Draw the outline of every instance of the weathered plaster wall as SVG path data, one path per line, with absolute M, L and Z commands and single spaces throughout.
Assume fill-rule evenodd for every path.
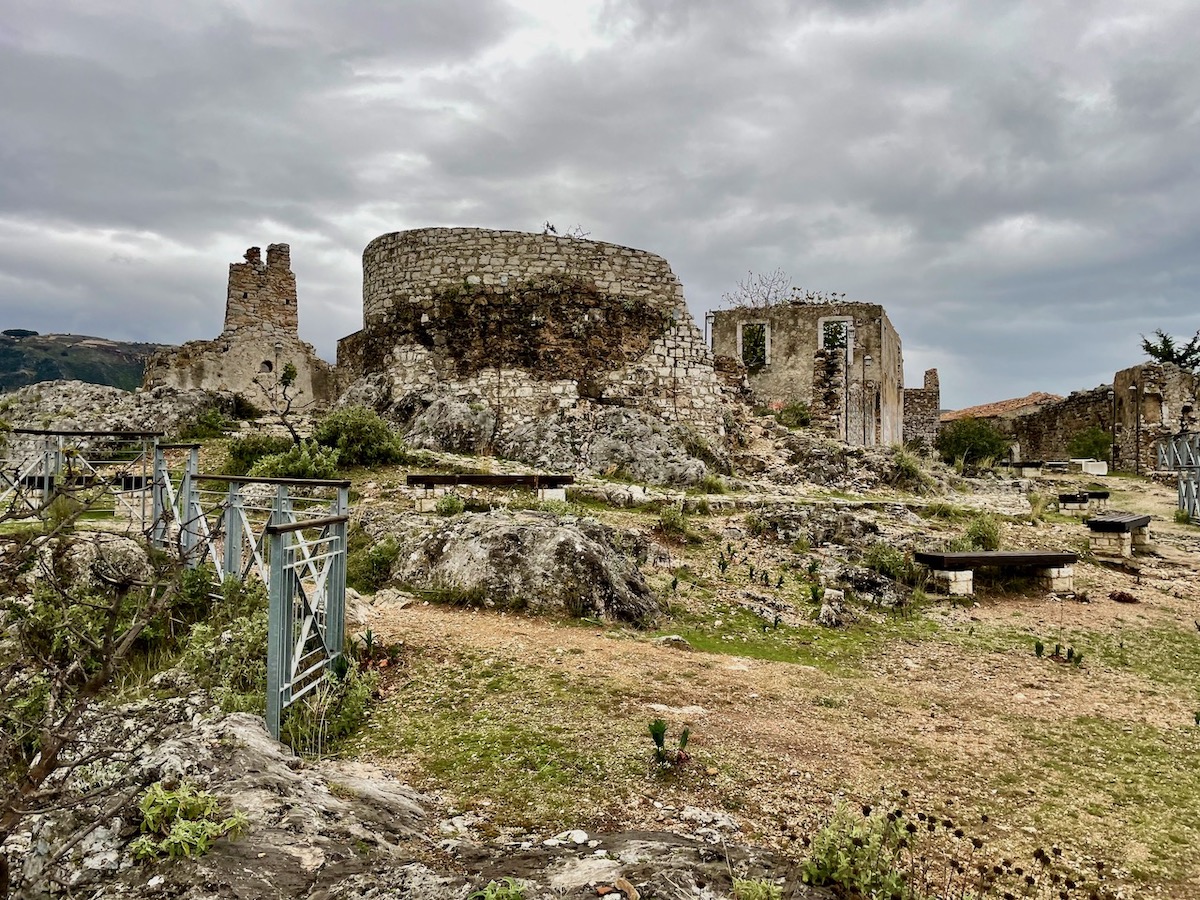
M 364 329 L 338 342 L 338 365 L 352 378 L 385 372 L 392 380 L 394 397 L 441 387 L 464 400 L 486 403 L 497 411 L 497 429 L 529 421 L 552 410 L 569 408 L 581 402 L 631 405 L 714 435 L 723 433 L 724 398 L 712 359 L 686 307 L 680 283 L 665 260 L 646 252 L 610 244 L 542 234 L 467 228 L 429 228 L 383 235 L 370 243 L 363 253 Z
M 785 405 L 800 400 L 814 409 L 814 419 L 836 436 L 856 445 L 892 444 L 903 441 L 904 402 L 901 341 L 881 305 L 861 303 L 824 303 L 724 310 L 713 314 L 713 354 L 743 360 L 745 326 L 763 324 L 767 326 L 767 349 L 765 365 L 749 368 L 748 380 L 756 398 L 766 405 Z M 831 320 L 847 320 L 853 324 L 848 348 L 834 351 L 841 361 L 835 360 L 821 348 L 824 323 Z
M 932 452 L 937 435 L 940 422 L 940 383 L 937 369 L 928 369 L 924 374 L 923 388 L 905 388 L 903 392 L 904 418 L 903 430 L 905 443 L 923 446 L 927 452 Z
M 154 354 L 147 363 L 143 386 L 149 388 L 165 385 L 183 389 L 196 388 L 240 393 L 260 407 L 270 407 L 272 386 L 277 386 L 278 375 L 289 361 L 298 369 L 295 390 L 301 402 L 332 400 L 335 388 L 332 368 L 317 356 L 313 347 L 299 339 L 296 279 L 290 268 L 290 247 L 285 244 L 271 244 L 264 263 L 259 247 L 250 247 L 241 263 L 230 263 L 224 327 L 218 339 L 192 342 Z

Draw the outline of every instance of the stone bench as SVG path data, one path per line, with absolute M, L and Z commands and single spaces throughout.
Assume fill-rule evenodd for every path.
M 930 569 L 935 587 L 951 595 L 969 595 L 973 593 L 973 569 L 986 567 L 1007 568 L 1033 568 L 1039 579 L 1039 586 L 1047 591 L 1062 592 L 1073 592 L 1073 564 L 1078 561 L 1078 555 L 1072 552 L 1046 551 L 989 551 L 943 552 L 918 551 L 914 555 L 915 560 Z
M 1058 494 L 1058 502 L 1060 511 L 1064 513 L 1085 513 L 1093 507 L 1106 507 L 1111 492 L 1103 490 L 1086 490 L 1073 493 Z
M 516 487 L 532 489 L 540 500 L 566 500 L 566 486 L 574 483 L 574 475 L 519 474 L 466 474 L 409 474 L 406 479 L 407 486 L 422 489 L 416 501 L 418 511 L 427 512 L 436 508 L 437 499 L 458 487 Z
M 1087 520 L 1089 532 L 1089 549 L 1099 555 L 1124 558 L 1130 558 L 1136 550 L 1144 550 L 1150 546 L 1150 526 L 1151 516 L 1115 511 L 1098 514 Z

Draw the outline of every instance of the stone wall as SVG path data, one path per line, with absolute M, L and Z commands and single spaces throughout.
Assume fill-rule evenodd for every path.
M 224 326 L 221 336 L 213 340 L 191 342 L 155 353 L 147 363 L 143 387 L 169 386 L 181 389 L 200 389 L 240 393 L 257 406 L 269 409 L 280 400 L 279 375 L 289 362 L 297 368 L 297 380 L 291 392 L 301 404 L 331 401 L 336 391 L 332 368 L 317 356 L 313 347 L 299 339 L 296 279 L 290 268 L 290 247 L 286 244 L 270 244 L 264 264 L 259 247 L 248 248 L 243 262 L 230 264 Z
M 338 365 L 351 379 L 383 374 L 391 379 L 393 397 L 443 390 L 462 400 L 486 404 L 495 410 L 498 431 L 580 403 L 627 405 L 714 436 L 723 435 L 724 398 L 711 356 L 686 307 L 680 283 L 665 260 L 646 252 L 610 244 L 551 235 L 467 228 L 429 228 L 383 235 L 370 243 L 363 253 L 364 329 L 338 342 Z
M 901 341 L 881 305 L 861 303 L 800 303 L 761 308 L 745 307 L 714 313 L 712 335 L 714 354 L 743 361 L 748 367 L 748 381 L 759 403 L 781 407 L 798 401 L 808 403 L 825 428 L 836 429 L 834 436 L 856 445 L 894 444 L 903 441 L 903 365 Z M 832 351 L 842 356 L 840 368 L 834 366 L 822 344 L 825 322 L 844 321 L 850 324 L 849 346 Z M 765 346 L 758 359 L 746 339 L 751 329 L 763 328 Z M 835 398 L 830 392 L 830 378 L 839 380 L 841 395 Z
M 1047 404 L 1034 412 L 1009 419 L 993 420 L 994 425 L 1014 438 L 1013 459 L 1034 461 L 1065 460 L 1071 456 L 1068 446 L 1075 436 L 1088 428 L 1096 427 L 1112 435 L 1113 423 L 1112 391 L 1107 384 L 1090 390 L 1072 392 L 1069 396 Z
M 1196 411 L 1200 406 L 1200 377 L 1171 364 L 1147 363 L 1121 370 L 1115 374 L 1112 388 L 1116 410 L 1116 438 L 1115 453 L 1119 469 L 1144 473 L 1154 471 L 1157 465 L 1156 444 L 1160 439 L 1185 427 L 1194 428 Z
M 1181 419 L 1187 420 L 1200 406 L 1197 396 L 1200 379 L 1170 364 L 1146 363 L 1116 372 L 1112 385 L 1103 385 L 1044 404 L 1032 412 L 1015 416 L 985 417 L 989 422 L 1014 439 L 1014 458 L 1026 460 L 1061 460 L 1070 457 L 1068 446 L 1077 433 L 1091 427 L 1099 428 L 1115 438 L 1108 461 L 1115 470 L 1148 473 L 1156 468 L 1156 444 L 1162 437 L 1180 431 Z
M 940 383 L 937 369 L 928 369 L 924 374 L 924 388 L 904 388 L 904 439 L 906 444 L 924 447 L 926 452 L 932 452 L 938 432 L 940 420 Z

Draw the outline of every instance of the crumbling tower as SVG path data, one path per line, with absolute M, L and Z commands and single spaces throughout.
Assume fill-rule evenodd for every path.
M 290 268 L 290 247 L 286 244 L 270 244 L 267 249 L 266 263 L 262 263 L 260 247 L 250 247 L 244 255 L 245 262 L 230 264 L 223 337 L 235 335 L 277 338 L 298 337 L 297 291 L 295 277 Z

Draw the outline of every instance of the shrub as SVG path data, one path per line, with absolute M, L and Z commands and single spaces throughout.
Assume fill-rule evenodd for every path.
M 343 466 L 365 466 L 390 464 L 402 461 L 405 456 L 405 448 L 399 437 L 377 413 L 362 406 L 351 406 L 333 412 L 320 421 L 314 429 L 313 438 L 318 444 L 338 450 L 338 463 Z
M 361 593 L 373 593 L 383 586 L 390 577 L 391 569 L 399 553 L 399 546 L 393 537 L 389 536 L 378 542 L 374 542 L 370 535 L 358 525 L 348 535 L 346 571 L 347 586 Z
M 783 407 L 774 413 L 775 418 L 780 424 L 792 429 L 811 426 L 811 410 L 807 403 L 797 400 Z
M 1095 426 L 1091 426 L 1076 433 L 1071 439 L 1067 446 L 1068 454 L 1073 458 L 1095 459 L 1100 460 L 1108 458 L 1113 440 L 1112 436 L 1108 431 Z
M 673 505 L 662 508 L 657 529 L 663 536 L 683 538 L 688 534 L 687 519 L 681 509 Z
M 258 581 L 241 582 L 230 576 L 223 587 L 223 598 L 207 621 L 194 625 L 190 632 L 179 664 L 181 668 L 194 674 L 199 687 L 207 689 L 225 712 L 241 711 L 259 713 L 265 710 L 267 637 L 268 625 L 266 588 Z
M 365 671 L 355 662 L 346 660 L 340 676 L 328 671 L 321 686 L 313 690 L 300 702 L 289 708 L 281 729 L 281 738 L 298 753 L 320 757 L 333 742 L 354 732 L 365 720 L 369 711 L 371 699 L 378 685 L 379 677 L 376 671 Z
M 782 891 L 780 887 L 765 879 L 733 879 L 733 897 L 737 900 L 782 900 Z
M 990 551 L 998 550 L 1001 546 L 1000 525 L 995 517 L 987 513 L 982 513 L 973 518 L 967 528 L 965 536 L 971 548 L 979 550 Z
M 1178 524 L 1190 524 L 1191 520 L 1189 512 L 1184 509 L 1175 509 L 1173 516 L 1174 522 Z
M 706 494 L 722 494 L 726 493 L 726 487 L 722 478 L 718 475 L 711 473 L 706 473 L 697 484 L 697 489 Z
M 909 897 L 907 878 L 899 863 L 902 850 L 908 842 L 904 821 L 897 817 L 886 817 L 878 812 L 858 818 L 843 804 L 839 804 L 828 823 L 821 828 L 811 841 L 809 858 L 801 865 L 801 879 L 812 887 L 832 887 L 840 896 L 861 897 Z
M 141 829 L 143 834 L 129 846 L 132 854 L 138 860 L 162 857 L 198 857 L 205 854 L 216 839 L 225 836 L 235 839 L 246 832 L 249 823 L 244 813 L 236 811 L 224 819 L 220 818 L 219 802 L 215 796 L 186 781 L 173 791 L 166 788 L 159 781 L 149 787 L 139 803 L 142 818 Z
M 912 491 L 917 494 L 924 491 L 930 486 L 930 480 L 922 468 L 917 457 L 902 447 L 896 446 L 893 450 L 893 468 L 888 479 L 890 484 L 895 487 Z
M 468 895 L 467 900 L 525 900 L 526 896 L 524 887 L 515 879 L 511 877 L 507 877 L 500 881 L 491 881 L 484 887 Z
M 435 505 L 435 510 L 437 514 L 444 516 L 451 516 L 460 514 L 465 510 L 466 506 L 463 500 L 454 493 L 447 493 L 438 499 Z
M 299 444 L 292 444 L 287 451 L 262 457 L 253 464 L 247 474 L 256 477 L 295 478 L 314 479 L 331 479 L 337 476 L 339 459 L 339 451 L 321 445 L 313 441 L 305 441 Z
M 1003 456 L 1008 452 L 1012 441 L 989 423 L 969 417 L 950 422 L 941 428 L 935 441 L 935 446 L 944 462 L 951 463 L 961 460 L 963 465 L 974 465 L 985 459 Z
M 178 438 L 183 441 L 196 441 L 220 437 L 227 431 L 235 427 L 235 423 L 227 420 L 220 410 L 214 407 L 203 411 L 194 416 L 190 421 L 182 425 L 178 432 Z
M 908 584 L 916 584 L 920 579 L 919 568 L 908 554 L 884 542 L 875 542 L 868 547 L 863 556 L 863 565 L 895 581 Z
M 232 440 L 228 447 L 228 457 L 221 474 L 234 475 L 246 475 L 257 461 L 264 457 L 287 452 L 295 444 L 289 437 L 260 434 L 250 434 Z

